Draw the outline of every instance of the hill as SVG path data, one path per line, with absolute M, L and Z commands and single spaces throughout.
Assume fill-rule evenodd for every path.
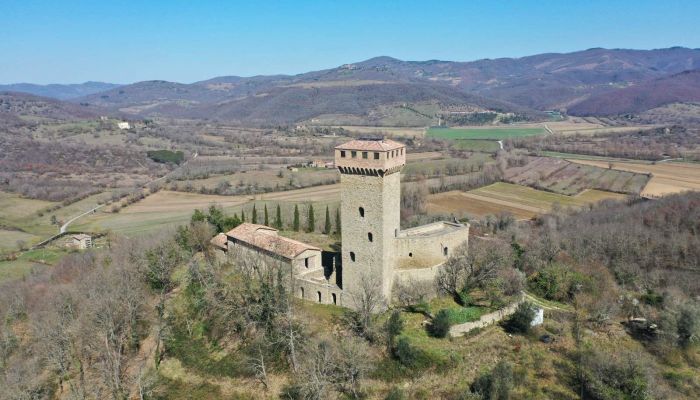
M 18 83 L 14 84 L 0 85 L 0 91 L 8 91 L 25 93 L 62 100 L 70 99 L 88 95 L 117 87 L 120 85 L 109 83 L 88 81 L 80 84 L 58 84 L 40 85 L 28 83 Z
M 0 121 L 7 123 L 19 124 L 42 120 L 70 120 L 90 118 L 94 118 L 101 114 L 102 110 L 93 106 L 81 105 L 44 97 L 37 96 L 25 93 L 11 92 L 0 92 Z
M 245 77 L 226 76 L 189 84 L 161 81 L 141 82 L 82 97 L 73 101 L 94 104 L 140 116 L 153 116 L 220 119 L 245 123 L 295 123 L 327 115 L 351 116 L 357 123 L 382 124 L 376 116 L 382 114 L 382 107 L 411 106 L 423 102 L 437 103 L 438 107 L 427 113 L 429 118 L 439 113 L 464 112 L 464 107 L 471 111 L 493 111 L 519 113 L 530 119 L 542 117 L 536 110 L 567 108 L 593 97 L 700 67 L 700 49 L 676 48 L 653 50 L 595 49 L 563 54 L 551 53 L 519 58 L 488 59 L 469 62 L 439 61 L 404 61 L 389 57 L 377 57 L 362 62 L 291 76 L 285 75 Z
M 582 116 L 599 115 L 635 114 L 670 104 L 677 103 L 695 102 L 700 101 L 700 70 L 694 70 L 683 72 L 666 77 L 646 82 L 625 88 L 612 91 L 593 96 L 569 108 L 569 114 Z

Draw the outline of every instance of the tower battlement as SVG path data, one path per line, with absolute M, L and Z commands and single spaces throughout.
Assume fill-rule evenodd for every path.
M 405 150 L 405 145 L 391 140 L 354 140 L 335 147 L 335 164 L 342 174 L 364 175 L 377 176 L 385 176 L 400 171 L 405 164 L 406 157 Z

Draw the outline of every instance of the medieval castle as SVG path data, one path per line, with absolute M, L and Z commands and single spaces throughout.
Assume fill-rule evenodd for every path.
M 319 248 L 278 235 L 277 230 L 266 226 L 246 223 L 214 238 L 213 243 L 226 252 L 237 251 L 252 252 L 285 264 L 291 268 L 295 295 L 300 298 L 325 304 L 335 304 L 355 309 L 354 294 L 368 282 L 375 284 L 386 299 L 390 299 L 395 282 L 433 281 L 438 270 L 457 246 L 468 241 L 469 225 L 452 222 L 439 222 L 404 230 L 400 229 L 400 173 L 406 162 L 406 145 L 390 140 L 353 140 L 335 148 L 335 164 L 341 174 L 341 215 L 342 249 L 340 256 L 326 256 Z

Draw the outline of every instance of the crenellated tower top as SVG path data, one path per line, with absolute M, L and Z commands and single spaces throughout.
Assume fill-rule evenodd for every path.
M 405 150 L 405 145 L 392 140 L 352 140 L 335 148 L 335 164 L 342 174 L 364 175 L 377 176 L 384 176 L 400 171 L 405 164 L 406 157 Z

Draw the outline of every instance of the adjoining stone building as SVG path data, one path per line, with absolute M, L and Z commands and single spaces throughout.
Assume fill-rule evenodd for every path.
M 222 237 L 217 238 L 218 244 L 228 250 L 239 247 L 285 263 L 292 268 L 294 292 L 297 297 L 326 304 L 334 304 L 355 308 L 354 297 L 367 281 L 377 285 L 385 298 L 390 300 L 392 288 L 397 281 L 433 281 L 438 271 L 456 247 L 468 241 L 469 225 L 455 222 L 439 222 L 404 230 L 400 229 L 400 173 L 406 162 L 405 145 L 391 140 L 353 140 L 335 148 L 335 164 L 341 174 L 341 215 L 342 249 L 340 257 L 329 257 L 325 266 L 321 264 L 322 251 L 313 246 L 280 236 L 275 229 L 259 225 L 245 223 L 226 233 L 226 246 L 222 246 Z
M 69 240 L 65 246 L 78 249 L 87 249 L 93 247 L 92 238 L 90 235 L 84 234 L 75 234 L 71 235 Z

